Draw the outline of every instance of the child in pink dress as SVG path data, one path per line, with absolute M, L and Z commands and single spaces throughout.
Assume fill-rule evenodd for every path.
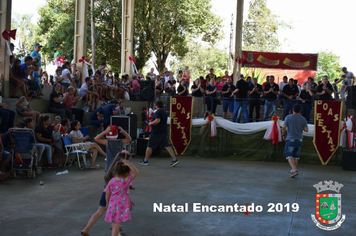
M 127 160 L 127 151 L 123 151 L 125 158 L 118 154 L 112 163 L 105 177 L 105 181 L 109 183 L 108 184 L 105 189 L 106 194 L 107 212 L 105 217 L 105 221 L 112 223 L 112 236 L 116 236 L 118 235 L 121 222 L 131 220 L 131 206 L 129 194 L 129 189 L 132 184 L 132 180 L 135 179 L 138 173 L 137 169 Z

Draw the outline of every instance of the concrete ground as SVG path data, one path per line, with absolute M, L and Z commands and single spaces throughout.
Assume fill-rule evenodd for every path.
M 356 225 L 355 183 L 356 179 L 355 172 L 343 171 L 340 166 L 299 165 L 299 175 L 293 179 L 288 177 L 288 163 L 264 162 L 251 162 L 209 159 L 180 158 L 180 164 L 174 168 L 169 168 L 170 159 L 162 157 L 151 158 L 149 166 L 140 166 L 136 163 L 141 159 L 135 156 L 131 161 L 139 169 L 139 175 L 132 185 L 137 189 L 131 192 L 131 198 L 136 205 L 132 213 L 132 221 L 123 223 L 124 235 L 164 236 L 187 235 L 197 236 L 202 235 L 294 235 L 355 235 Z M 68 175 L 56 176 L 54 169 L 47 169 L 33 180 L 23 176 L 0 183 L 0 236 L 35 235 L 80 235 L 92 213 L 96 212 L 103 185 L 103 170 L 80 170 L 75 166 L 70 168 Z M 339 229 L 329 232 L 317 228 L 310 215 L 315 213 L 315 191 L 313 184 L 323 180 L 334 180 L 345 185 L 341 190 L 342 198 L 342 214 L 346 214 L 346 220 Z M 264 210 L 260 213 L 253 212 L 249 214 L 239 213 L 194 213 L 192 209 L 193 203 L 199 203 L 207 205 L 232 205 L 236 203 L 240 205 L 252 204 L 261 205 Z M 153 213 L 153 203 L 162 203 L 167 205 L 188 203 L 189 213 Z M 299 204 L 299 212 L 288 212 L 285 207 L 281 213 L 267 212 L 269 203 Z M 91 228 L 90 235 L 110 235 L 110 224 L 101 219 Z M 100 157 L 99 164 L 104 167 L 104 160 Z M 44 185 L 39 185 L 40 181 L 44 181 Z

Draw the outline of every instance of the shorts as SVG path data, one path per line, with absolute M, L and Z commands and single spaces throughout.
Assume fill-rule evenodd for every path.
M 55 153 L 61 154 L 62 153 L 62 149 L 55 146 L 54 147 L 54 153 L 57 154 Z
M 234 103 L 233 99 L 229 100 L 223 100 L 223 112 L 227 112 L 228 108 L 230 112 L 233 112 L 234 110 Z
M 60 83 L 61 86 L 67 88 L 70 86 L 70 83 Z
M 106 192 L 103 191 L 103 192 L 100 199 L 99 204 L 100 207 L 106 207 Z
M 289 159 L 287 158 L 291 157 L 295 159 L 299 159 L 302 144 L 302 140 L 293 139 L 291 140 L 287 140 L 286 143 L 285 147 L 286 159 Z
M 23 116 L 24 110 L 17 108 L 16 107 L 17 114 Z
M 14 79 L 10 77 L 9 81 L 11 85 L 16 86 L 17 86 L 17 81 Z
M 149 141 L 148 142 L 147 147 L 154 149 L 160 146 L 167 147 L 171 146 L 170 145 L 168 141 L 168 136 L 165 132 L 165 134 L 153 134 L 151 133 L 149 137 Z

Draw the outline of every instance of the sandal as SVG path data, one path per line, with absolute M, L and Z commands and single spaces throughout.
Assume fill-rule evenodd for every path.
M 100 168 L 99 164 L 98 164 L 94 166 L 91 166 L 88 168 L 93 169 L 100 169 Z

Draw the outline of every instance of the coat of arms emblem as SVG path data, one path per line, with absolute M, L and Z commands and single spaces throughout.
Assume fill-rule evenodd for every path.
M 341 215 L 341 197 L 340 190 L 343 186 L 342 184 L 335 181 L 324 181 L 324 183 L 321 181 L 317 184 L 312 185 L 317 189 L 316 200 L 316 215 L 312 214 L 311 217 L 318 228 L 329 231 L 339 228 L 344 221 L 347 215 Z M 335 192 L 337 193 L 328 193 L 331 191 Z

